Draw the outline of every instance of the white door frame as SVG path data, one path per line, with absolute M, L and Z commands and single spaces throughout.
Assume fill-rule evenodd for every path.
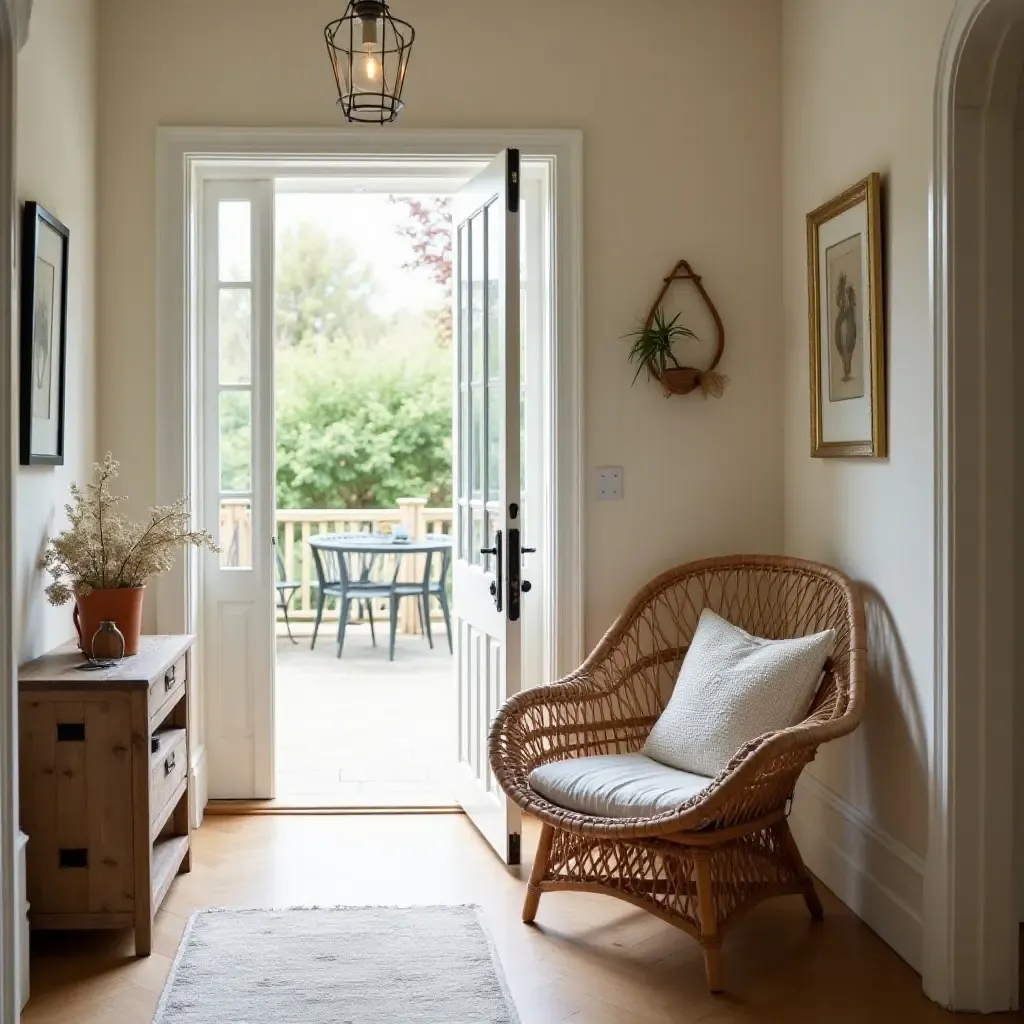
M 924 903 L 923 983 L 926 993 L 938 1003 L 960 1010 L 1002 1011 L 1017 1007 L 1017 908 L 1013 881 L 1013 716 L 1007 711 L 1014 699 L 1012 632 L 1013 571 L 1005 551 L 1013 542 L 1012 501 L 1004 476 L 1012 457 L 1012 303 L 1013 279 L 1012 194 L 1014 73 L 1020 68 L 1022 33 L 1010 28 L 1024 13 L 1022 0 L 957 0 L 939 55 L 934 112 L 934 158 L 931 205 L 933 331 L 935 342 L 935 615 L 934 716 L 929 772 L 930 820 Z
M 554 195 L 552 299 L 556 358 L 550 452 L 556 536 L 549 585 L 557 622 L 551 660 L 557 676 L 577 668 L 583 656 L 582 347 L 582 134 L 577 130 L 260 129 L 167 127 L 157 131 L 157 452 L 157 502 L 167 503 L 181 496 L 193 474 L 198 456 L 193 404 L 194 384 L 190 345 L 196 313 L 195 295 L 187 294 L 196 235 L 192 211 L 199 168 L 219 160 L 232 165 L 246 160 L 298 164 L 295 175 L 323 173 L 324 165 L 343 159 L 387 160 L 425 158 L 485 161 L 510 144 L 519 148 L 523 158 L 550 162 Z M 197 558 L 193 555 L 159 578 L 155 585 L 156 625 L 160 632 L 194 631 L 199 620 Z M 198 816 L 206 799 L 205 744 L 201 726 L 192 766 Z
M 0 618 L 0 802 L 0 1019 L 16 1024 L 20 1020 L 19 931 L 24 912 L 16 897 L 18 869 L 18 736 L 16 691 L 17 667 L 14 639 L 14 613 L 16 590 L 14 558 L 16 531 L 17 430 L 15 417 L 18 404 L 15 318 L 15 226 L 17 222 L 16 105 L 17 54 L 28 38 L 32 0 L 0 0 L 0 282 L 0 350 L 8 355 L 0 361 L 0 394 L 7 395 L 8 415 L 0 418 Z

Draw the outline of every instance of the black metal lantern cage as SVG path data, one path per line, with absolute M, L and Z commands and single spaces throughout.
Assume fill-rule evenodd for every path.
M 411 24 L 392 16 L 385 0 L 350 0 L 343 15 L 325 27 L 325 38 L 338 92 L 338 102 L 348 121 L 384 124 L 395 120 L 404 106 L 401 97 L 415 33 Z

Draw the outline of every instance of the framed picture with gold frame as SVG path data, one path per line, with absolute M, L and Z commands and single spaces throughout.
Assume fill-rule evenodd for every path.
M 884 458 L 887 454 L 885 355 L 881 245 L 880 176 L 874 173 L 807 215 L 810 366 L 811 456 Z

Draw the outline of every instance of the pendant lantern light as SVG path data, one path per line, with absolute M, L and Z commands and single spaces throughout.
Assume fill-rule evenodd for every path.
M 338 92 L 338 103 L 349 122 L 387 123 L 395 120 L 405 105 L 401 98 L 415 33 L 411 24 L 392 16 L 385 0 L 350 0 L 343 15 L 325 26 L 325 37 Z

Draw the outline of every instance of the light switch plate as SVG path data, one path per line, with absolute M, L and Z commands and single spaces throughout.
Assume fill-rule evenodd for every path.
M 601 501 L 621 500 L 623 496 L 623 467 L 611 466 L 597 467 L 596 476 L 596 487 L 597 499 Z

